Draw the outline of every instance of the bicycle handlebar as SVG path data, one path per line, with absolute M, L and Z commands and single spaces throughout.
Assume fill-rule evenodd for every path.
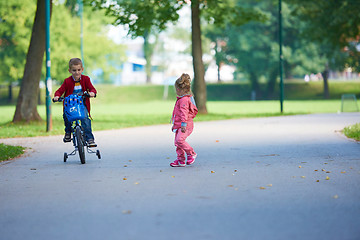
M 86 91 L 82 92 L 76 95 L 80 96 L 84 97 L 82 98 L 88 97 L 86 98 L 90 98 L 90 94 Z M 55 103 L 56 102 L 61 102 L 64 101 L 65 98 L 63 97 L 58 97 L 60 98 L 56 101 L 55 101 L 53 97 L 52 101 Z

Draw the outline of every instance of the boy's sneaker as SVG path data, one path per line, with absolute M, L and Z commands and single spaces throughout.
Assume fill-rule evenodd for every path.
M 97 147 L 97 144 L 93 141 L 95 140 L 91 139 L 87 141 L 88 148 L 89 147 Z
M 186 164 L 189 165 L 193 164 L 194 163 L 197 156 L 196 152 L 194 155 L 189 155 L 187 156 L 187 160 Z
M 185 167 L 186 165 L 185 160 L 176 160 L 172 163 L 170 163 L 170 166 L 173 167 Z
M 68 133 L 66 132 L 64 137 L 63 140 L 66 144 L 66 142 L 71 142 L 71 133 Z

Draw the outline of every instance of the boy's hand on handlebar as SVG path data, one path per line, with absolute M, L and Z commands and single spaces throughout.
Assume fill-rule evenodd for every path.
M 91 97 L 95 97 L 95 93 L 91 92 L 89 92 L 89 96 Z
M 53 99 L 53 102 L 57 102 L 59 100 L 59 96 L 55 96 Z

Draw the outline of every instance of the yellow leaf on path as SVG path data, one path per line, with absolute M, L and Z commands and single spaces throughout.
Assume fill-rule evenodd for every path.
M 307 178 L 305 176 L 301 176 L 301 178 Z
M 216 140 L 216 142 L 219 142 L 221 140 Z
M 299 168 L 302 168 L 302 166 L 299 166 Z
M 228 187 L 233 187 L 233 185 L 228 185 Z
M 326 180 L 330 180 L 330 179 L 327 175 L 325 179 Z
M 331 173 L 331 171 L 326 171 L 326 173 Z
M 127 180 L 128 179 L 124 177 L 123 180 Z
M 324 169 L 322 169 L 322 171 L 327 171 Z
M 266 186 L 271 187 L 272 187 L 272 184 L 269 184 Z
M 346 173 L 346 171 L 342 171 L 341 173 Z
M 338 199 L 338 195 L 334 195 L 333 197 L 334 199 Z
M 175 178 L 175 176 L 170 176 L 173 178 Z
M 319 171 L 317 169 L 313 171 Z
M 211 171 L 211 173 L 215 173 L 215 171 Z
M 133 183 L 136 185 L 137 185 L 140 183 L 138 182 Z
M 260 189 L 262 189 L 263 190 L 267 188 L 264 187 L 260 187 Z

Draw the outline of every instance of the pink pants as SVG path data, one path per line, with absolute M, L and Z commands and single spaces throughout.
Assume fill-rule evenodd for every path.
M 181 128 L 178 129 L 175 134 L 175 142 L 177 157 L 178 160 L 185 160 L 185 153 L 188 155 L 194 155 L 195 153 L 192 147 L 185 141 L 188 136 L 192 133 L 193 129 L 193 124 L 188 124 L 185 133 L 181 132 Z

